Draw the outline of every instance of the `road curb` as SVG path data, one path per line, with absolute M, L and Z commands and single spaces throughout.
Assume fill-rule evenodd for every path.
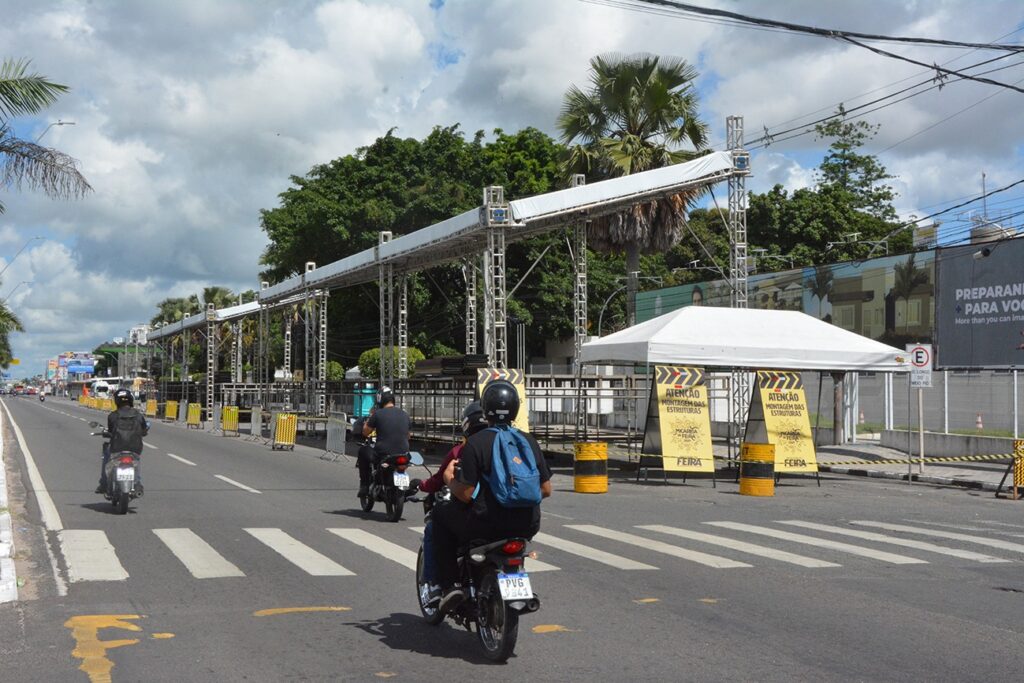
M 996 492 L 998 488 L 995 483 L 972 480 L 959 479 L 930 475 L 912 474 L 913 482 L 927 483 L 973 489 L 977 489 Z M 840 474 L 906 481 L 907 477 L 906 473 L 867 469 L 862 467 L 824 466 L 819 466 L 820 471 Z
M 0 603 L 17 601 L 17 580 L 14 562 L 12 558 L 14 551 L 13 533 L 10 513 L 8 509 L 9 502 L 8 498 L 4 454 L 3 419 L 0 414 L 0 512 L 0 556 Z

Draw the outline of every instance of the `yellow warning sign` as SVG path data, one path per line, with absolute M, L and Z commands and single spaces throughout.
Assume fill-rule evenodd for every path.
M 757 389 L 752 395 L 745 440 L 758 442 L 762 440 L 775 446 L 775 472 L 818 472 L 816 457 L 805 393 L 801 376 L 796 372 L 770 371 L 757 371 Z
M 502 379 L 510 381 L 518 392 L 520 403 L 520 408 L 513 424 L 519 431 L 529 432 L 529 425 L 528 416 L 529 412 L 525 382 L 525 373 L 519 369 L 479 368 L 477 382 L 477 395 L 481 397 L 485 385 L 492 380 Z
M 699 368 L 676 366 L 655 366 L 656 391 L 663 469 L 667 471 L 685 471 L 714 472 L 714 467 L 710 423 L 710 415 L 704 370 Z

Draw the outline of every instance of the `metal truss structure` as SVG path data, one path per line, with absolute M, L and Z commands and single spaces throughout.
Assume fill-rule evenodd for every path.
M 731 304 L 733 308 L 748 308 L 748 266 L 746 210 L 748 201 L 745 186 L 745 179 L 749 172 L 749 153 L 742 148 L 743 132 L 743 117 L 731 116 L 727 118 L 727 147 L 732 158 L 733 166 L 737 171 L 728 178 L 728 217 L 731 252 L 730 274 Z M 741 426 L 746 423 L 751 387 L 751 373 L 741 370 L 732 370 L 730 385 L 731 425 L 734 433 L 730 434 L 730 455 L 734 456 L 739 443 Z

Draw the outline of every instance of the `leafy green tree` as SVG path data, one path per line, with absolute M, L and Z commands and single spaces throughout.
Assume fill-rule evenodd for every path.
M 892 203 L 897 195 L 888 181 L 894 179 L 887 171 L 876 156 L 857 151 L 877 134 L 881 124 L 872 125 L 864 121 L 847 121 L 841 118 L 833 118 L 817 125 L 816 132 L 819 139 L 831 140 L 827 154 L 820 165 L 816 180 L 819 188 L 834 188 L 843 193 L 853 209 L 867 213 L 880 221 L 891 222 L 897 218 Z
M 690 160 L 706 148 L 708 127 L 699 117 L 697 109 L 696 69 L 683 60 L 647 55 L 612 56 L 604 55 L 591 58 L 591 87 L 585 91 L 574 85 L 567 90 L 557 124 L 567 148 L 563 163 L 564 174 L 584 173 L 590 181 L 622 176 Z M 667 251 L 678 242 L 685 225 L 687 209 L 699 194 L 695 192 L 683 192 L 664 199 L 646 202 L 621 213 L 599 217 L 589 223 L 588 240 L 595 250 L 626 255 L 628 324 L 636 322 L 633 307 L 637 283 L 632 274 L 639 271 L 641 254 Z
M 380 347 L 366 350 L 359 355 L 358 366 L 361 374 L 365 379 L 379 380 L 381 376 L 380 357 L 381 359 Z M 407 347 L 407 358 L 410 377 L 415 371 L 415 366 L 417 362 L 425 358 L 424 354 L 418 348 L 412 347 Z M 398 349 L 394 348 L 393 361 L 395 367 L 397 367 L 398 357 Z
M 63 199 L 82 197 L 93 189 L 77 168 L 77 162 L 65 153 L 16 137 L 10 122 L 13 117 L 37 114 L 54 103 L 60 95 L 68 91 L 68 87 L 49 80 L 46 76 L 28 72 L 30 61 L 5 58 L 0 65 L 0 173 L 3 177 L 5 187 L 28 188 L 42 191 L 49 197 Z M 5 205 L 0 201 L 0 213 L 4 213 Z
M 326 373 L 326 379 L 329 381 L 339 381 L 344 380 L 345 374 L 345 370 L 341 363 L 331 360 L 327 362 Z

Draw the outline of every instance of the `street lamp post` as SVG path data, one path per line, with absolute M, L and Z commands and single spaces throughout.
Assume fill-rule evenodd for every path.
M 605 301 L 599 314 L 598 331 L 598 337 L 602 336 L 602 329 L 603 315 L 610 301 L 620 292 L 630 287 L 628 281 L 627 284 L 621 286 L 617 289 L 613 291 Z M 637 281 L 654 281 L 660 284 L 662 283 L 662 278 L 657 276 L 645 276 L 636 278 Z M 615 279 L 618 281 L 626 280 L 628 278 L 620 277 Z
M 72 121 L 65 121 L 58 119 L 58 121 L 50 123 L 38 137 L 37 137 L 36 141 L 37 145 L 39 142 L 52 127 L 57 126 L 72 125 L 76 125 L 76 122 Z
M 14 293 L 19 288 L 23 285 L 31 285 L 35 283 L 31 281 L 21 281 L 0 301 L 0 303 L 5 303 Z

